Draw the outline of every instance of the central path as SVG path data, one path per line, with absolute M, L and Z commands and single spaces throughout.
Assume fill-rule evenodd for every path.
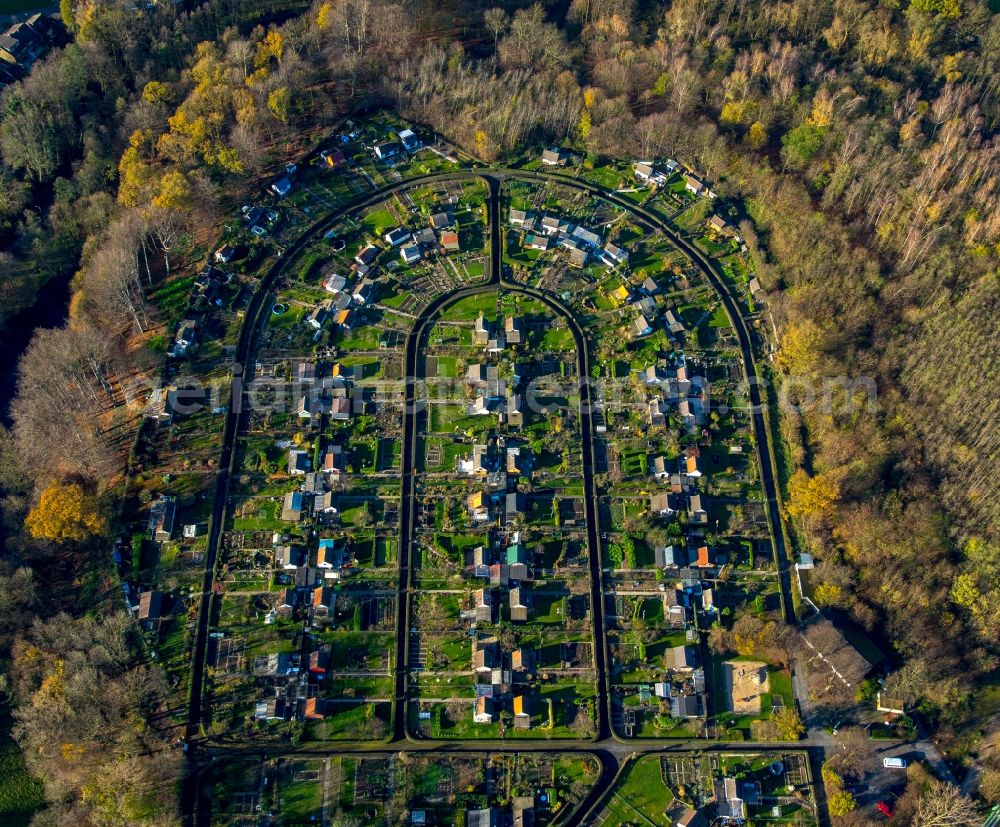
M 412 739 L 409 729 L 409 652 L 412 635 L 409 624 L 412 613 L 415 521 L 417 488 L 416 477 L 420 407 L 418 393 L 423 379 L 424 363 L 421 357 L 427 333 L 436 317 L 449 306 L 470 296 L 500 289 L 535 298 L 565 320 L 574 337 L 577 351 L 580 400 L 582 463 L 590 581 L 590 591 L 597 691 L 597 742 L 610 738 L 610 696 L 607 666 L 604 618 L 603 581 L 594 478 L 592 410 L 589 355 L 586 338 L 571 311 L 547 293 L 505 281 L 502 267 L 503 234 L 500 213 L 500 182 L 496 177 L 484 175 L 488 188 L 488 211 L 490 250 L 488 277 L 482 284 L 457 290 L 437 298 L 421 311 L 406 341 L 404 361 L 404 411 L 400 524 L 400 563 L 398 593 L 394 722 L 394 739 L 400 741 Z

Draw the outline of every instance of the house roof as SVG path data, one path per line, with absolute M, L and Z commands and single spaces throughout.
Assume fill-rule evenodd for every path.
M 379 252 L 379 248 L 373 245 L 368 245 L 360 250 L 355 257 L 356 260 L 365 264 L 370 264 L 377 256 Z
M 468 810 L 466 813 L 466 827 L 496 827 L 498 820 L 496 809 L 492 807 L 486 809 Z M 477 701 L 477 709 L 479 705 Z
M 664 492 L 650 495 L 650 509 L 657 513 L 669 510 L 669 495 Z
M 663 568 L 669 567 L 674 568 L 688 564 L 687 556 L 681 547 L 674 545 L 659 546 L 654 549 L 655 562 L 658 567 Z
M 592 246 L 598 246 L 602 239 L 594 232 L 582 226 L 578 226 L 573 230 L 572 235 L 579 240 Z
M 706 819 L 700 811 L 694 809 L 688 808 L 684 812 L 677 820 L 676 827 L 704 827 L 707 823 Z
M 693 648 L 682 645 L 671 648 L 671 655 L 674 668 L 692 668 L 695 664 L 694 652 Z
M 673 717 L 684 718 L 692 718 L 701 717 L 703 708 L 700 698 L 696 695 L 679 695 L 671 698 L 671 713 Z
M 519 562 L 523 563 L 527 561 L 527 553 L 525 548 L 519 543 L 511 544 L 507 549 L 507 560 L 508 564 L 511 564 Z
M 386 241 L 394 245 L 397 245 L 411 236 L 411 233 L 406 229 L 402 227 L 398 227 L 384 234 Z
M 155 620 L 160 618 L 164 594 L 158 591 L 151 590 L 142 593 L 140 596 L 138 614 L 138 619 L 143 620 Z
M 398 154 L 401 148 L 400 144 L 390 141 L 376 146 L 374 150 L 377 156 L 381 158 L 391 157 Z

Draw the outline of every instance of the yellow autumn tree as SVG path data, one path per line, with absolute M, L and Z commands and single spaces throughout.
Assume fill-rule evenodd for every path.
M 843 596 L 843 590 L 841 586 L 835 584 L 821 583 L 815 587 L 813 596 L 816 603 L 821 606 L 835 606 L 839 604 Z
M 210 160 L 216 167 L 225 172 L 236 174 L 242 174 L 245 170 L 244 164 L 236 149 L 226 145 L 218 144 L 215 148 Z
M 811 125 L 822 128 L 828 127 L 832 124 L 834 116 L 834 101 L 829 91 L 823 86 L 817 93 L 813 100 L 811 112 L 805 122 Z
M 583 98 L 583 104 L 578 125 L 578 131 L 581 138 L 586 139 L 590 132 L 592 127 L 592 119 L 591 110 L 596 98 L 596 90 L 592 87 L 588 87 L 583 90 L 582 96 Z
M 790 742 L 797 741 L 806 733 L 806 728 L 794 707 L 784 706 L 775 710 L 772 714 L 772 721 L 775 725 L 780 740 Z
M 173 97 L 173 93 L 169 86 L 159 81 L 154 80 L 147 83 L 144 87 L 142 93 L 142 100 L 148 103 L 167 103 L 171 101 Z
M 147 161 L 153 137 L 151 130 L 136 130 L 130 137 L 128 146 L 119 160 L 119 184 L 118 201 L 125 206 L 135 206 L 142 201 L 143 193 L 152 178 L 152 171 Z
M 823 332 L 819 326 L 810 320 L 790 323 L 782 336 L 780 349 L 776 356 L 777 363 L 786 372 L 798 375 L 809 375 L 815 371 L 823 343 Z
M 324 2 L 320 6 L 317 13 L 316 21 L 317 29 L 324 30 L 331 26 L 333 9 L 332 4 L 328 2 Z
M 477 130 L 474 136 L 474 140 L 477 154 L 481 157 L 485 157 L 487 153 L 488 141 L 485 131 L 481 130 Z
M 76 41 L 81 43 L 93 40 L 97 34 L 99 22 L 99 16 L 96 4 L 88 1 L 77 4 L 75 10 L 74 20 L 76 32 Z
M 59 5 L 60 13 L 60 17 L 67 29 L 71 32 L 75 31 L 76 27 L 75 12 L 75 5 L 74 0 L 60 0 Z
M 257 49 L 255 59 L 255 66 L 259 68 L 266 67 L 272 59 L 276 62 L 280 64 L 283 51 L 283 36 L 276 30 L 271 30 L 257 45 Z
M 192 190 L 190 182 L 182 172 L 175 170 L 165 172 L 160 181 L 158 194 L 152 200 L 153 205 L 157 207 L 184 210 L 189 209 Z
M 828 807 L 831 815 L 837 818 L 843 817 L 854 811 L 857 806 L 855 798 L 850 792 L 843 790 L 839 790 L 832 793 L 828 799 Z
M 53 482 L 43 491 L 39 503 L 27 516 L 24 524 L 33 538 L 62 542 L 79 542 L 107 531 L 107 521 L 100 512 L 96 498 L 87 494 L 79 484 Z
M 788 513 L 793 517 L 814 518 L 822 519 L 829 516 L 839 496 L 839 483 L 828 474 L 819 474 L 812 476 L 802 469 L 797 469 L 789 480 L 788 486 L 789 500 L 786 507 Z
M 742 124 L 746 119 L 748 107 L 746 101 L 729 100 L 724 104 L 720 113 L 720 122 L 724 124 Z
M 755 121 L 750 127 L 746 136 L 746 142 L 749 147 L 753 149 L 759 149 L 767 143 L 767 131 L 763 124 L 759 121 Z
M 267 101 L 268 109 L 277 120 L 282 123 L 286 123 L 288 119 L 288 114 L 290 99 L 290 93 L 288 87 L 282 86 L 273 90 L 269 93 Z
M 237 123 L 246 127 L 255 127 L 258 122 L 258 113 L 255 100 L 252 94 L 242 89 L 236 89 L 233 93 L 233 106 Z

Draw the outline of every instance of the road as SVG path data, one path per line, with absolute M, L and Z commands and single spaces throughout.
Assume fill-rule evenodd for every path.
M 782 526 L 776 479 L 777 475 L 772 461 L 765 404 L 761 392 L 762 383 L 757 370 L 752 340 L 737 300 L 708 257 L 694 244 L 674 230 L 665 219 L 654 212 L 593 184 L 562 174 L 503 170 L 506 176 L 515 178 L 548 180 L 598 196 L 643 219 L 644 223 L 661 232 L 676 246 L 685 253 L 705 276 L 722 301 L 729 321 L 737 336 L 743 365 L 744 380 L 748 392 L 755 445 L 767 507 L 768 520 L 780 580 L 783 612 L 787 623 L 795 623 L 792 595 L 791 571 Z
M 182 807 L 186 824 L 206 823 L 205 806 L 198 806 L 197 779 L 200 757 L 220 754 L 341 754 L 350 749 L 366 752 L 432 751 L 439 754 L 492 751 L 592 751 L 602 762 L 602 779 L 565 823 L 580 823 L 599 806 L 628 756 L 672 750 L 711 750 L 809 749 L 814 768 L 822 761 L 822 747 L 808 744 L 720 744 L 716 742 L 655 740 L 623 742 L 612 733 L 604 613 L 604 588 L 594 475 L 591 391 L 589 382 L 581 381 L 581 421 L 584 484 L 591 585 L 592 624 L 595 636 L 595 669 L 598 684 L 597 735 L 593 742 L 564 740 L 537 742 L 473 741 L 450 744 L 421 741 L 410 736 L 407 718 L 410 602 L 413 594 L 413 543 L 416 491 L 416 442 L 419 425 L 415 381 L 409 381 L 406 388 L 401 475 L 400 543 L 392 741 L 388 744 L 308 745 L 291 749 L 284 743 L 272 747 L 202 743 L 204 672 L 208 637 L 217 602 L 213 593 L 222 531 L 226 520 L 227 492 L 234 465 L 236 440 L 247 414 L 238 404 L 227 413 L 208 543 L 191 669 L 187 746 L 190 770 L 182 791 Z M 252 365 L 258 336 L 270 305 L 269 296 L 288 266 L 305 246 L 343 217 L 380 202 L 397 191 L 429 183 L 460 179 L 482 179 L 488 187 L 490 265 L 486 282 L 435 298 L 418 316 L 405 344 L 406 376 L 416 380 L 422 371 L 421 344 L 434 317 L 450 304 L 474 293 L 501 288 L 536 298 L 565 319 L 577 346 L 579 376 L 584 380 L 591 375 L 586 337 L 572 313 L 549 293 L 506 281 L 502 268 L 502 222 L 500 214 L 500 184 L 506 179 L 550 181 L 596 195 L 626 210 L 648 227 L 664 233 L 704 274 L 722 300 L 739 343 L 751 407 L 754 436 L 781 583 L 782 603 L 787 621 L 793 622 L 790 572 L 782 534 L 774 468 L 771 461 L 767 425 L 750 336 L 736 300 L 704 254 L 657 215 L 595 185 L 561 174 L 485 168 L 425 175 L 375 190 L 311 226 L 263 276 L 247 309 L 235 355 L 234 376 L 248 383 L 253 376 L 239 376 L 240 365 Z
M 203 716 L 205 663 L 211 622 L 217 603 L 214 593 L 222 529 L 226 521 L 228 484 L 234 469 L 236 439 L 245 421 L 246 412 L 242 404 L 242 393 L 233 392 L 231 405 L 226 413 L 212 512 L 210 516 L 199 608 L 192 654 L 187 719 L 187 749 L 190 766 L 196 768 L 197 743 L 201 736 Z M 367 193 L 338 212 L 326 216 L 306 230 L 263 275 L 247 306 L 233 362 L 234 385 L 239 380 L 244 386 L 252 380 L 251 367 L 258 337 L 270 305 L 270 291 L 299 253 L 318 235 L 326 232 L 340 219 L 378 203 L 399 190 L 434 181 L 480 178 L 475 172 L 458 172 L 423 176 L 387 186 Z M 195 792 L 190 772 L 181 792 L 182 810 L 186 814 L 186 823 L 192 823 Z

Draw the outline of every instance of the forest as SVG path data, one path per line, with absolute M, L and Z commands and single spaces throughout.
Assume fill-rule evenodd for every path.
M 142 389 L 162 364 L 166 339 L 148 292 L 185 266 L 186 238 L 205 242 L 277 163 L 297 158 L 351 112 L 388 105 L 489 162 L 555 141 L 595 156 L 676 157 L 706 175 L 720 195 L 745 209 L 742 228 L 771 304 L 777 336 L 772 378 L 778 385 L 871 377 L 879 390 L 876 413 L 842 402 L 828 411 L 802 404 L 781 413 L 789 469 L 785 505 L 799 545 L 818 559 L 816 601 L 847 614 L 886 644 L 899 668 L 894 685 L 944 737 L 976 704 L 976 690 L 997 677 L 1000 633 L 1000 431 L 997 427 L 1000 223 L 1000 16 L 981 0 L 589 0 L 531 5 L 340 0 L 304 6 L 237 1 L 136 6 L 123 0 L 62 0 L 61 13 L 72 39 L 0 95 L 0 305 L 4 319 L 27 305 L 42 282 L 72 277 L 72 297 L 65 327 L 38 332 L 20 362 L 10 430 L 0 434 L 4 550 L 0 571 L 0 642 L 15 736 L 34 775 L 44 778 L 47 807 L 34 817 L 37 824 L 172 823 L 177 767 L 168 732 L 158 731 L 157 667 L 137 662 L 129 628 L 109 595 L 108 556 Z M 1000 797 L 1000 772 L 984 772 L 983 795 Z

